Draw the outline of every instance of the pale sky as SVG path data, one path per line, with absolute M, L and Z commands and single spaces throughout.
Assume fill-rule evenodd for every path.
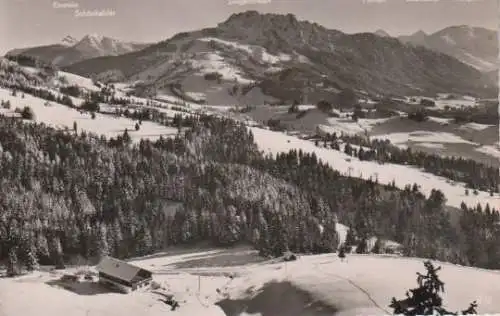
M 452 25 L 463 25 L 480 26 L 492 29 L 498 29 L 498 5 L 496 0 L 419 0 L 388 0 L 384 3 L 372 3 L 379 0 L 265 0 L 269 3 L 240 5 L 228 4 L 230 0 L 34 0 L 0 0 L 0 56 L 10 49 L 56 43 L 69 34 L 78 39 L 87 34 L 98 34 L 129 41 L 154 42 L 164 40 L 179 32 L 215 26 L 229 17 L 232 13 L 250 10 L 255 10 L 267 13 L 294 13 L 299 20 L 307 20 L 318 23 L 328 28 L 336 29 L 347 33 L 364 32 L 373 32 L 380 28 L 392 35 L 410 34 L 420 30 L 430 33 Z M 108 10 L 108 16 L 95 17 L 75 17 L 76 9 L 81 11 L 90 10 Z M 79 8 L 55 8 L 68 3 Z

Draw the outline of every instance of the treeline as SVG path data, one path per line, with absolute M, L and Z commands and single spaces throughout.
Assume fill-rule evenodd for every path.
M 460 219 L 460 228 L 462 232 L 460 236 L 465 245 L 464 251 L 470 265 L 480 267 L 492 269 L 498 269 L 500 265 L 500 217 L 498 211 L 492 210 L 489 206 L 483 207 L 480 204 L 473 208 L 469 208 L 464 204 L 461 206 L 463 213 Z
M 312 154 L 295 151 L 281 154 L 276 158 L 261 155 L 253 141 L 253 136 L 244 126 L 229 120 L 200 115 L 194 122 L 191 130 L 172 139 L 161 139 L 154 143 L 144 140 L 135 146 L 86 133 L 77 135 L 47 127 L 42 124 L 25 124 L 10 118 L 0 118 L 0 215 L 0 259 L 7 261 L 10 274 L 16 274 L 22 265 L 32 269 L 39 263 L 59 265 L 90 261 L 108 253 L 118 257 L 145 255 L 175 244 L 209 240 L 218 245 L 230 245 L 240 242 L 251 242 L 265 255 L 278 255 L 287 249 L 300 252 L 328 252 L 337 250 L 339 237 L 335 230 L 337 220 L 352 228 L 351 239 L 360 243 L 373 236 L 394 240 L 404 245 L 406 254 L 468 264 L 499 266 L 493 254 L 498 251 L 498 229 L 484 236 L 477 230 L 478 218 L 487 223 L 486 215 L 476 212 L 474 218 L 462 216 L 460 228 L 453 226 L 444 207 L 445 199 L 440 191 L 434 191 L 428 199 L 419 192 L 416 186 L 400 190 L 371 181 L 343 177 Z M 489 247 L 479 254 L 488 260 L 477 261 L 474 253 L 469 252 L 483 236 L 490 239 Z M 498 217 L 498 211 L 490 210 L 491 214 Z
M 451 118 L 457 124 L 473 122 L 481 124 L 485 124 L 498 125 L 499 120 L 498 109 L 498 101 L 481 101 L 478 105 L 460 108 L 446 108 L 444 112 L 442 111 L 428 110 L 427 115 L 431 116 L 447 118 Z
M 329 133 L 316 140 L 316 145 L 331 148 L 336 150 L 340 150 L 340 141 L 345 143 L 343 150 L 348 155 L 359 158 L 360 160 L 373 161 L 384 163 L 405 164 L 419 167 L 432 174 L 444 177 L 453 181 L 462 182 L 466 183 L 469 188 L 490 192 L 490 193 L 499 192 L 500 180 L 500 169 L 476 161 L 471 159 L 465 159 L 461 157 L 444 157 L 434 154 L 430 154 L 420 151 L 412 150 L 411 148 L 403 149 L 393 145 L 388 140 L 372 139 L 371 140 L 361 136 L 352 136 L 344 134 L 339 135 Z
M 38 68 L 46 70 L 49 70 L 50 72 L 54 72 L 57 70 L 55 66 L 48 62 L 44 61 L 39 58 L 32 56 L 23 54 L 19 54 L 15 55 L 8 54 L 4 57 L 11 61 L 17 62 L 19 65 L 24 66 Z
M 427 107 L 413 110 L 408 113 L 408 118 L 419 122 L 427 121 L 430 116 L 451 119 L 456 124 L 462 124 L 472 122 L 482 124 L 498 125 L 498 102 L 487 101 L 480 105 L 458 108 L 453 108 L 447 107 L 445 111 L 432 109 Z
M 419 122 L 426 121 L 430 117 L 444 118 L 449 119 L 456 124 L 461 124 L 471 122 L 482 124 L 498 125 L 499 120 L 498 111 L 498 100 L 477 100 L 475 105 L 467 106 L 456 106 L 445 105 L 444 109 L 435 107 L 435 101 L 422 99 L 420 105 L 410 104 L 404 101 L 386 98 L 378 101 L 375 105 L 377 112 L 382 112 L 395 114 L 399 111 L 408 112 L 408 118 Z M 457 96 L 451 96 L 451 98 L 460 98 Z M 410 101 L 414 102 L 417 100 L 413 98 Z
M 72 100 L 68 95 L 62 94 L 58 95 L 44 88 L 40 88 L 26 85 L 18 84 L 0 84 L 0 87 L 6 88 L 11 90 L 12 96 L 17 97 L 19 92 L 28 94 L 33 96 L 50 102 L 54 102 L 68 106 L 74 108 L 75 106 Z

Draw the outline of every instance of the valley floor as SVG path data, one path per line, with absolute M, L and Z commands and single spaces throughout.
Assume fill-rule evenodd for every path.
M 87 316 L 186 315 L 250 315 L 281 316 L 285 309 L 288 316 L 311 315 L 378 315 L 391 313 L 388 305 L 392 297 L 403 298 L 405 291 L 416 286 L 416 272 L 424 272 L 423 259 L 394 257 L 385 255 L 348 255 L 347 262 L 341 262 L 336 254 L 304 256 L 293 262 L 261 261 L 252 250 L 247 249 L 217 250 L 170 255 L 166 253 L 132 260 L 132 263 L 152 271 L 154 280 L 166 289 L 154 291 L 149 289 L 126 294 L 120 294 L 108 292 L 89 282 L 77 283 L 66 289 L 55 283 L 62 275 L 94 268 L 90 267 L 75 267 L 60 271 L 37 272 L 20 277 L 0 279 L 0 316 L 51 316 L 64 315 Z M 439 274 L 445 285 L 444 301 L 447 308 L 454 310 L 466 309 L 472 300 L 477 300 L 479 313 L 493 313 L 500 310 L 500 301 L 493 299 L 500 297 L 500 272 L 459 266 L 445 263 L 435 263 L 443 267 Z M 161 292 L 174 295 L 174 299 L 180 303 L 180 307 L 174 311 L 161 301 Z

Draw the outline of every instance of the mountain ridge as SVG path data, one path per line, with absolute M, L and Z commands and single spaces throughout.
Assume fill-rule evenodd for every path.
M 389 94 L 396 95 L 465 91 L 482 95 L 495 95 L 497 88 L 491 80 L 475 69 L 448 55 L 428 49 L 405 44 L 395 38 L 378 36 L 372 33 L 346 34 L 340 31 L 328 29 L 316 23 L 300 21 L 292 14 L 261 14 L 254 10 L 233 14 L 215 27 L 189 32 L 183 32 L 140 51 L 113 57 L 103 57 L 72 64 L 64 69 L 85 76 L 110 76 L 117 80 L 142 81 L 149 91 L 164 90 L 170 85 L 191 81 L 193 77 L 204 77 L 207 73 L 226 72 L 233 74 L 222 79 L 226 82 L 245 82 L 259 88 L 265 94 L 281 100 L 291 101 L 303 98 L 303 94 L 300 90 L 306 88 L 311 90 L 312 101 L 328 98 L 344 89 L 349 88 L 377 95 Z M 205 89 L 218 88 L 210 83 Z M 196 88 L 194 92 L 203 93 L 203 88 Z M 197 87 L 204 85 L 198 82 Z
M 498 69 L 498 44 L 496 31 L 481 27 L 474 27 L 466 25 L 457 25 L 448 27 L 431 34 L 426 34 L 422 32 L 418 32 L 408 36 L 402 36 L 398 37 L 402 42 L 414 45 L 424 46 L 426 48 L 452 56 L 465 63 L 470 65 L 483 72 L 487 72 Z
M 150 44 L 126 42 L 114 39 L 110 37 L 94 34 L 87 34 L 79 40 L 70 35 L 65 36 L 59 43 L 46 45 L 15 49 L 10 51 L 5 55 L 15 55 L 22 54 L 38 58 L 46 62 L 62 67 L 88 59 L 105 56 L 115 56 L 139 50 L 148 46 Z

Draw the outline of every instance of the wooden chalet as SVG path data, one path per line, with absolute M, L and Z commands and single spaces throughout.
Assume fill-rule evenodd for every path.
M 123 261 L 110 257 L 104 257 L 97 266 L 97 270 L 99 274 L 99 282 L 115 288 L 125 293 L 129 293 L 130 292 L 146 286 L 150 284 L 152 280 L 152 272 L 138 267 Z

